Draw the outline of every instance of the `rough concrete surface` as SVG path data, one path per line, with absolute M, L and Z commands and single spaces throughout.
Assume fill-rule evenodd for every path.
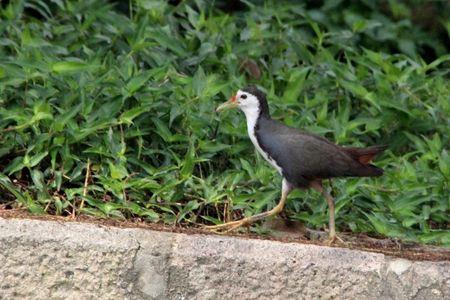
M 138 229 L 123 229 L 89 224 L 0 218 L 0 299 L 428 299 L 450 299 L 450 261 L 434 262 L 418 262 L 388 257 L 382 254 L 338 248 L 208 235 L 190 235 Z

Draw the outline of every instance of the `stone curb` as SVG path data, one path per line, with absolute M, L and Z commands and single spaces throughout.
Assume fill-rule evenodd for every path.
M 450 261 L 434 262 L 419 262 L 389 257 L 382 254 L 346 249 L 262 240 L 253 240 L 211 235 L 192 235 L 154 231 L 143 229 L 126 229 L 100 226 L 95 224 L 0 218 L 0 299 L 428 299 L 450 299 Z

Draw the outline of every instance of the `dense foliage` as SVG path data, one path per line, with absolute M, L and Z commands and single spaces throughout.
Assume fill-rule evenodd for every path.
M 279 196 L 281 179 L 256 153 L 247 137 L 244 116 L 236 111 L 217 116 L 213 109 L 239 88 L 253 82 L 267 91 L 273 117 L 287 124 L 323 135 L 341 144 L 359 146 L 388 143 L 390 149 L 375 163 L 386 170 L 385 176 L 375 179 L 334 180 L 332 185 L 336 199 L 338 229 L 450 245 L 450 133 L 449 35 L 450 27 L 448 3 L 437 1 L 330 1 L 305 5 L 280 1 L 234 3 L 205 1 L 184 1 L 178 4 L 161 1 L 139 0 L 116 4 L 102 0 L 72 1 L 55 0 L 51 1 L 30 0 L 2 3 L 0 11 L 0 208 L 27 207 L 31 212 L 63 215 L 83 213 L 98 216 L 138 217 L 147 220 L 175 224 L 219 222 L 257 213 L 274 206 Z M 310 228 L 327 225 L 326 202 L 316 192 L 295 191 L 290 197 L 285 216 L 304 221 Z

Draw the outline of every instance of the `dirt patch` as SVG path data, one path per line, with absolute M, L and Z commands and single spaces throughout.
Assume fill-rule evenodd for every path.
M 390 256 L 419 261 L 450 261 L 450 249 L 441 247 L 422 245 L 415 243 L 409 243 L 391 239 L 376 239 L 363 234 L 357 234 L 341 233 L 341 237 L 344 239 L 345 243 L 338 242 L 330 246 L 380 253 Z M 128 220 L 106 219 L 98 218 L 87 216 L 79 216 L 75 218 L 47 215 L 35 215 L 31 214 L 25 210 L 11 209 L 5 210 L 0 209 L 0 218 L 14 218 L 31 219 L 62 222 L 81 222 L 95 224 L 101 226 L 110 226 L 122 228 L 137 228 L 168 232 L 191 234 L 200 234 L 209 235 L 216 234 L 204 229 L 192 227 L 173 226 L 157 223 L 150 223 L 137 220 Z M 228 233 L 225 235 L 236 237 L 250 239 L 270 240 L 288 243 L 294 243 L 311 244 L 324 246 L 328 246 L 327 241 L 321 240 L 327 233 L 319 231 L 309 230 L 298 224 L 285 221 L 281 219 L 276 219 L 268 223 L 263 226 L 269 234 L 256 234 L 249 231 L 245 233 L 236 232 Z

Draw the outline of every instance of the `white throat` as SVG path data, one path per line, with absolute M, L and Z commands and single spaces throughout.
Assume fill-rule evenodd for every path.
M 255 107 L 253 106 L 251 107 L 243 107 L 241 108 L 244 113 L 246 117 L 248 134 L 249 134 L 250 138 L 255 145 L 256 146 L 255 141 L 256 143 L 255 127 L 260 114 L 260 112 L 259 107 Z
M 260 111 L 259 107 L 252 106 L 250 107 L 243 107 L 241 108 L 244 113 L 246 117 L 248 134 L 252 142 L 257 150 L 264 158 L 266 160 L 281 174 L 282 174 L 282 170 L 274 160 L 268 156 L 266 152 L 262 149 L 258 142 L 255 131 L 255 127 L 257 122 L 260 115 Z

